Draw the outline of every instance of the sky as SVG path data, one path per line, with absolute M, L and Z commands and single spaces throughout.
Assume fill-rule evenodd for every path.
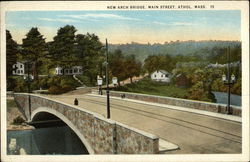
M 116 11 L 104 11 L 100 10 L 90 11 L 83 11 L 10 11 L 6 13 L 6 29 L 10 31 L 14 40 L 21 44 L 25 36 L 32 27 L 38 27 L 39 31 L 43 35 L 47 42 L 52 41 L 59 28 L 68 25 L 74 25 L 77 30 L 76 34 L 95 33 L 103 43 L 107 37 L 109 43 L 115 44 L 119 44 L 135 42 L 140 43 L 161 43 L 179 40 L 181 41 L 194 40 L 198 41 L 203 40 L 240 40 L 241 19 L 239 10 L 212 10 L 175 11 L 171 10 L 165 11 L 150 10 Z

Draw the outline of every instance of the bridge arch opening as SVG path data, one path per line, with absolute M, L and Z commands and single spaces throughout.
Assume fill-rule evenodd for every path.
M 94 154 L 94 152 L 92 148 L 88 142 L 81 133 L 71 121 L 62 114 L 50 108 L 44 107 L 40 107 L 33 111 L 31 115 L 31 120 L 30 124 L 37 128 L 59 127 L 66 127 L 67 132 L 71 131 L 65 135 L 68 136 L 72 136 L 77 137 L 79 143 L 80 141 L 82 145 L 81 147 L 83 152 L 81 153 L 84 154 Z M 69 142 L 71 141 L 66 141 L 64 142 L 68 145 L 70 145 Z M 76 138 L 73 139 L 76 140 Z

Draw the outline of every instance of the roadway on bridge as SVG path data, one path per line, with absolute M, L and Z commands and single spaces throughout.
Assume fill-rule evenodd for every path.
M 111 98 L 110 102 L 111 104 L 111 119 L 150 133 L 154 134 L 167 141 L 177 144 L 181 149 L 167 152 L 169 154 L 181 154 L 188 153 L 197 154 L 204 153 L 208 154 L 213 153 L 241 153 L 242 137 L 241 138 L 242 126 L 240 122 L 231 121 L 213 117 L 194 113 L 170 109 L 156 105 L 151 105 L 133 102 L 116 98 Z M 64 103 L 73 104 L 74 99 L 78 98 L 79 102 L 78 106 L 100 114 L 106 117 L 106 99 L 103 95 L 102 97 L 93 95 L 84 94 L 85 95 L 72 95 L 48 96 L 52 99 L 58 100 Z

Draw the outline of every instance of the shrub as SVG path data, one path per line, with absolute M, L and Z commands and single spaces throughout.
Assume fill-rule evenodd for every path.
M 72 87 L 76 87 L 80 85 L 80 83 L 79 83 L 71 76 L 62 76 L 60 82 L 60 86 L 62 87 L 70 85 Z
M 46 77 L 47 78 L 41 78 L 39 82 L 39 87 L 41 87 L 43 89 L 47 89 L 49 87 L 48 84 L 48 80 L 50 80 Z
M 56 86 L 60 86 L 61 79 L 60 76 L 56 76 L 49 78 L 47 82 L 48 87 Z
M 20 116 L 17 117 L 13 119 L 13 124 L 15 124 L 19 125 L 23 123 L 24 122 L 26 121 Z
M 62 87 L 62 91 L 63 93 L 74 90 L 75 88 L 69 85 L 65 85 L 63 86 Z
M 58 86 L 51 86 L 48 90 L 49 93 L 52 94 L 59 94 L 64 93 L 62 91 L 62 87 Z

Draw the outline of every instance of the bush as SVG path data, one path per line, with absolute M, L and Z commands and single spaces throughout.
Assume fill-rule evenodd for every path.
M 60 76 L 56 76 L 49 78 L 47 81 L 48 88 L 49 87 L 56 86 L 60 86 L 61 79 Z
M 13 124 L 19 125 L 23 123 L 24 122 L 26 121 L 20 116 L 17 117 L 13 119 Z
M 65 85 L 63 86 L 62 87 L 62 91 L 63 93 L 74 90 L 75 88 L 69 85 Z
M 76 75 L 77 78 L 82 81 L 84 85 L 89 86 L 95 86 L 97 84 L 96 81 L 93 83 L 91 83 L 90 79 L 91 78 L 85 75 Z
M 57 86 L 51 86 L 48 90 L 49 93 L 52 94 L 59 94 L 63 93 L 62 88 L 63 87 Z
M 39 82 L 39 87 L 41 87 L 43 89 L 48 89 L 49 85 L 48 87 L 48 80 L 50 80 L 46 77 L 47 78 L 41 78 Z
M 16 80 L 12 77 L 8 77 L 7 80 L 7 91 L 13 91 L 16 85 Z
M 60 82 L 60 86 L 62 87 L 70 85 L 70 86 L 75 88 L 76 87 L 80 85 L 80 83 L 79 83 L 71 76 L 62 76 Z

